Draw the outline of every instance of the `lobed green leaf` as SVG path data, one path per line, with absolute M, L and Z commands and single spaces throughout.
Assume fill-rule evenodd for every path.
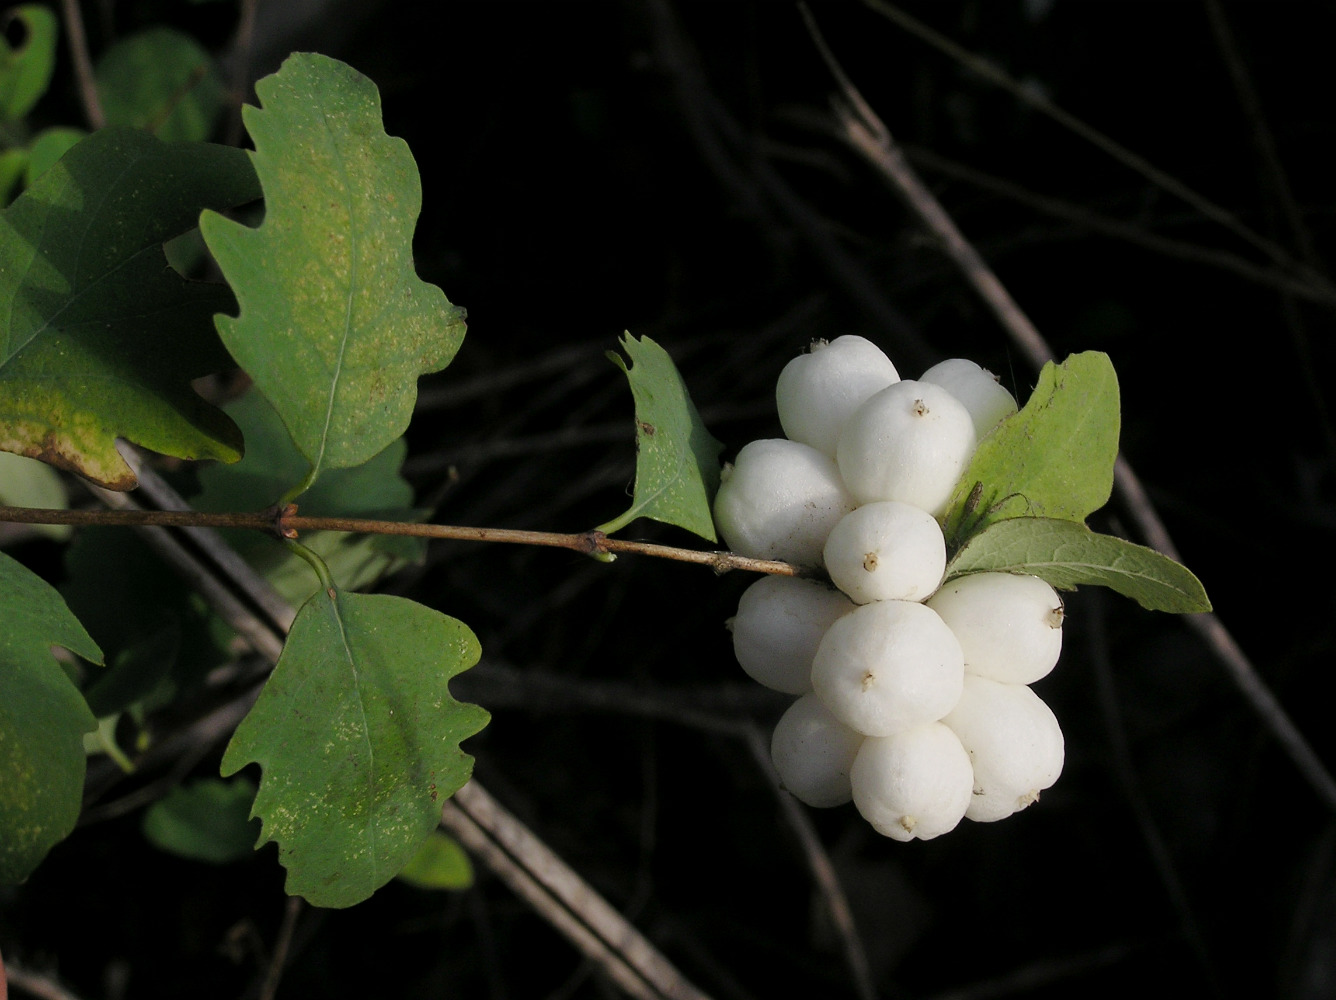
M 50 850 L 73 830 L 81 807 L 86 760 L 82 735 L 96 729 L 96 720 L 81 695 L 50 652 L 57 644 L 91 661 L 102 662 L 100 650 L 52 587 L 5 554 L 0 553 L 0 710 L 0 885 L 24 881 Z
M 342 63 L 313 53 L 289 56 L 278 73 L 255 85 L 264 110 L 246 107 L 243 118 L 256 147 L 252 157 L 265 194 L 266 215 L 260 228 L 247 228 L 214 213 L 204 213 L 200 229 L 238 298 L 240 315 L 217 317 L 217 327 L 232 354 L 278 410 L 309 467 L 308 483 L 324 470 L 360 465 L 402 435 L 415 403 L 417 376 L 446 367 L 464 336 L 464 311 L 450 304 L 440 289 L 417 278 L 412 259 L 412 236 L 421 205 L 420 179 L 406 143 L 383 132 L 379 95 L 374 83 Z
M 0 215 L 0 450 L 15 451 L 79 473 L 106 487 L 130 490 L 137 482 L 113 444 L 119 436 L 174 457 L 236 461 L 243 445 L 233 422 L 194 393 L 190 380 L 232 365 L 212 327 L 212 315 L 233 300 L 225 287 L 184 281 L 166 263 L 162 242 L 193 227 L 202 206 L 222 208 L 252 200 L 260 193 L 244 151 L 203 144 L 166 144 L 142 132 L 107 128 L 77 144 Z
M 449 679 L 478 661 L 480 650 L 475 636 L 461 621 L 395 596 L 355 594 L 321 589 L 301 608 L 276 668 L 249 715 L 242 721 L 224 755 L 221 772 L 228 776 L 254 760 L 264 773 L 252 813 L 263 819 L 263 839 L 278 842 L 281 862 L 288 868 L 287 891 L 320 906 L 343 907 L 360 903 L 404 868 L 439 822 L 442 803 L 469 779 L 473 761 L 458 744 L 482 729 L 490 717 L 482 708 L 454 701 L 448 690 Z
M 989 525 L 1008 518 L 1025 517 L 1056 518 L 1080 523 L 1106 503 L 1111 493 L 1120 427 L 1119 393 L 1116 375 L 1108 356 L 1098 351 L 1072 355 L 1060 365 L 1050 362 L 1041 370 L 1036 387 L 1023 408 L 1002 422 L 981 441 L 947 508 L 945 532 L 949 546 L 955 547 Z
M 1106 586 L 1151 610 L 1184 613 L 1207 612 L 1212 606 L 1200 581 L 1187 568 L 1154 550 L 1117 537 L 1096 533 L 1074 521 L 1043 518 L 1015 518 L 994 523 L 970 539 L 949 563 L 945 579 L 977 572 L 1008 572 L 1038 576 L 1058 589 L 1073 589 L 1082 584 Z
M 637 432 L 637 465 L 631 508 L 597 530 L 612 533 L 639 517 L 647 517 L 687 529 L 712 542 L 717 541 L 711 508 L 720 480 L 719 456 L 723 446 L 706 430 L 681 376 L 665 349 L 647 337 L 637 339 L 626 333 L 620 342 L 631 363 L 613 351 L 607 356 L 626 373 L 634 397 Z

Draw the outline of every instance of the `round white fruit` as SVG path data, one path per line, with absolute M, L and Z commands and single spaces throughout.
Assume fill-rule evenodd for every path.
M 805 566 L 820 567 L 822 549 L 829 533 L 837 521 L 856 506 L 841 479 L 834 460 L 811 446 L 783 439 L 761 439 L 743 446 L 731 468 L 725 470 L 714 504 L 715 522 L 725 542 L 734 552 L 755 558 L 783 560 Z
M 965 406 L 940 385 L 904 379 L 872 395 L 852 414 L 840 435 L 836 451 L 839 470 L 848 489 L 860 504 L 883 500 L 896 500 L 921 508 L 936 516 L 943 512 L 977 445 L 973 420 Z
M 969 359 L 949 359 L 934 366 L 921 376 L 920 381 L 936 384 L 944 388 L 963 404 L 970 413 L 974 423 L 977 438 L 982 439 L 1004 418 L 1018 411 L 1017 403 L 1009 391 L 999 383 L 998 377 Z
M 940 719 L 955 706 L 963 686 L 963 655 L 953 634 L 937 614 L 923 604 L 901 601 L 878 601 L 858 607 L 834 622 L 822 639 L 813 662 L 812 681 L 814 691 L 837 718 L 850 727 L 868 736 L 886 736 Z
M 824 634 L 836 619 L 854 609 L 854 604 L 843 594 L 818 581 L 800 578 L 769 575 L 757 580 L 741 596 L 737 614 L 731 621 L 734 652 L 744 671 L 761 685 L 789 694 L 801 694 L 811 690 L 811 669 L 816 650 Z
M 941 582 L 946 563 L 946 547 L 942 530 L 933 516 L 920 508 L 896 501 L 880 501 L 862 505 L 843 517 L 831 531 L 823 551 L 825 565 L 833 583 L 856 603 L 863 604 L 880 600 L 922 601 L 933 593 Z
M 955 733 L 970 756 L 974 775 L 973 795 L 965 816 L 975 821 L 988 822 L 1002 819 L 1038 800 L 1040 791 L 1051 786 L 1061 774 L 1065 752 L 1064 740 L 1057 719 L 1041 698 L 1025 685 L 999 683 L 988 678 L 967 676 L 961 699 L 941 722 Z
M 780 374 L 776 389 L 778 415 L 785 434 L 789 439 L 810 445 L 833 457 L 840 431 L 853 411 L 873 394 L 899 380 L 897 369 L 880 349 L 866 338 L 846 334 L 830 342 L 814 341 L 808 354 L 800 355 L 789 362 Z
M 865 737 L 839 722 L 815 695 L 809 693 L 797 699 L 781 718 L 774 731 L 771 744 L 772 761 L 784 787 L 802 802 L 814 807 L 828 807 L 844 804 L 851 799 L 850 770 Z
M 1003 573 L 978 573 L 951 579 L 926 602 L 953 631 L 963 650 L 966 672 L 1011 684 L 1029 684 L 1047 675 L 1057 663 L 1062 645 L 1063 604 L 1053 587 L 1037 577 Z
M 851 773 L 851 793 L 857 810 L 878 832 L 899 841 L 934 838 L 955 828 L 965 815 L 971 801 L 974 782 L 969 756 L 954 733 L 941 723 L 934 722 L 890 736 L 865 740 L 855 759 Z

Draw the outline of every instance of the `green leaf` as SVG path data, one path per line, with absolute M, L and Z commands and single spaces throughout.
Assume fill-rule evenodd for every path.
M 1185 567 L 1154 550 L 1116 537 L 1099 534 L 1074 521 L 1039 518 L 1018 518 L 997 522 L 971 538 L 947 566 L 946 579 L 974 572 L 1008 572 L 1038 576 L 1060 589 L 1072 589 L 1083 584 L 1102 585 L 1133 599 L 1146 609 L 1179 613 L 1206 612 L 1212 608 L 1201 582 Z
M 236 465 L 212 465 L 199 472 L 201 490 L 192 503 L 203 511 L 255 510 L 269 506 L 303 478 L 310 467 L 293 443 L 277 412 L 255 389 L 224 407 L 240 427 L 247 443 L 247 454 Z M 399 474 L 408 446 L 399 438 L 360 466 L 330 471 L 302 496 L 301 513 L 316 516 L 354 516 L 416 521 L 420 513 L 412 508 L 413 487 Z M 323 558 L 339 586 L 352 591 L 368 585 L 385 574 L 424 557 L 426 540 L 395 536 L 355 535 L 339 532 L 315 532 L 302 535 L 302 543 Z M 278 541 L 255 531 L 223 532 L 237 551 L 293 604 L 301 604 L 320 585 L 307 563 Z
M 240 301 L 240 317 L 217 316 L 217 326 L 232 354 L 279 411 L 314 478 L 324 470 L 360 465 L 401 435 L 408 424 L 416 397 L 416 377 L 447 366 L 464 336 L 463 311 L 449 303 L 440 289 L 418 279 L 413 267 L 412 238 L 422 199 L 418 171 L 405 142 L 383 133 L 379 95 L 373 83 L 341 62 L 311 53 L 289 56 L 280 71 L 255 85 L 264 109 L 244 108 L 243 117 L 256 148 L 252 156 L 265 193 L 266 215 L 260 228 L 251 229 L 209 212 L 201 220 L 201 232 Z
M 51 586 L 5 554 L 0 553 L 0 718 L 0 885 L 25 880 L 49 850 L 72 831 L 80 811 L 86 762 L 82 734 L 95 730 L 97 722 L 84 700 L 51 653 L 51 645 L 59 645 L 95 663 L 102 659 L 99 649 Z
M 58 126 L 45 129 L 37 134 L 28 151 L 28 156 L 25 166 L 24 183 L 25 187 L 32 187 L 40 177 L 53 167 L 65 154 L 89 134 L 83 130 L 75 127 Z
M 0 208 L 7 206 L 12 200 L 26 175 L 30 155 L 26 149 L 8 149 L 0 153 Z
M 255 785 L 243 777 L 229 781 L 203 779 L 175 788 L 146 811 L 142 826 L 145 837 L 158 848 L 186 858 L 216 864 L 223 864 L 243 858 L 250 854 L 260 833 L 260 823 L 249 816 L 256 794 Z
M 173 457 L 239 459 L 242 440 L 231 420 L 192 391 L 190 379 L 232 365 L 212 327 L 212 315 L 232 301 L 227 288 L 184 281 L 167 266 L 162 241 L 193 227 L 202 206 L 224 207 L 252 200 L 260 194 L 244 151 L 202 144 L 165 144 L 142 132 L 105 128 L 77 145 L 0 215 L 0 365 L 0 450 L 15 451 L 75 471 L 111 489 L 131 489 L 137 481 L 113 445 L 118 435 Z
M 1107 502 L 1112 488 L 1114 464 L 1118 448 L 1120 414 L 1117 378 L 1108 356 L 1098 351 L 1072 355 L 1060 365 L 1046 363 L 1025 407 L 1002 422 L 979 445 L 948 506 L 945 532 L 949 545 L 956 546 L 991 523 L 1014 517 L 1048 517 L 1080 522 Z
M 433 831 L 410 862 L 397 876 L 399 880 L 419 888 L 455 890 L 467 889 L 473 884 L 474 876 L 472 864 L 468 855 L 456 840 L 438 829 Z
M 242 721 L 224 755 L 221 772 L 227 776 L 254 760 L 262 766 L 263 777 L 253 812 L 264 820 L 264 839 L 278 842 L 281 862 L 288 868 L 287 891 L 320 906 L 346 907 L 366 899 L 408 864 L 440 818 L 441 804 L 470 778 L 472 759 L 459 748 L 459 742 L 481 730 L 490 716 L 481 707 L 455 702 L 448 690 L 449 679 L 478 661 L 480 650 L 472 631 L 456 620 L 403 598 L 321 590 L 301 608 L 276 668 L 249 715 Z
M 167 141 L 202 141 L 211 134 L 224 105 L 225 89 L 209 54 L 190 36 L 166 27 L 154 27 L 122 39 L 104 53 L 96 66 L 95 78 L 107 124 L 142 128 Z
M 0 121 L 13 121 L 24 117 L 48 89 L 54 68 L 58 31 L 58 22 L 54 13 L 46 7 L 35 4 L 25 4 L 7 11 L 0 22 Z M 14 20 L 21 21 L 27 36 L 17 49 L 11 47 L 3 33 Z
M 597 529 L 611 534 L 638 517 L 647 517 L 684 528 L 712 542 L 717 540 L 710 508 L 720 480 L 719 456 L 723 445 L 709 434 L 697 412 L 682 378 L 667 352 L 647 336 L 638 340 L 626 332 L 620 342 L 631 363 L 612 351 L 607 356 L 627 374 L 635 403 L 637 431 L 637 467 L 631 509 Z
M 63 482 L 55 471 L 44 463 L 7 452 L 0 452 L 0 504 L 15 506 L 62 510 L 68 508 L 68 500 Z M 33 533 L 59 540 L 68 538 L 72 530 L 68 525 L 34 525 L 25 527 Z

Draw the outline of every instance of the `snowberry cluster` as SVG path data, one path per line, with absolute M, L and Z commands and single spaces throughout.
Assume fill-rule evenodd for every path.
M 777 385 L 778 412 L 786 438 L 754 441 L 742 448 L 716 495 L 715 518 L 725 542 L 736 552 L 824 570 L 837 590 L 816 579 L 767 575 L 748 588 L 731 623 L 736 656 L 749 676 L 769 687 L 798 697 L 774 730 L 771 757 L 786 788 L 811 806 L 835 806 L 851 800 L 876 830 L 897 840 L 930 839 L 953 829 L 962 818 L 995 821 L 1025 807 L 1057 779 L 1064 759 L 1064 741 L 1054 715 L 1028 686 L 1055 667 L 1061 644 L 1062 603 L 1050 585 L 1035 577 L 990 572 L 959 577 L 943 585 L 947 548 L 938 522 L 980 439 L 1018 406 L 991 374 L 964 358 L 943 362 L 916 380 L 903 380 L 881 350 L 862 337 L 844 336 L 796 358 L 784 368 Z

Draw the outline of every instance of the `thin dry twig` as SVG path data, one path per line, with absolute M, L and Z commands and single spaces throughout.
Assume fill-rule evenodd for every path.
M 1036 369 L 1055 358 L 1048 344 L 910 165 L 887 128 L 853 85 L 827 46 L 809 10 L 801 8 L 814 41 L 840 87 L 844 101 L 837 103 L 837 113 L 850 145 L 859 151 L 911 208 Z M 1270 691 L 1236 642 L 1214 614 L 1187 615 L 1189 624 L 1201 635 L 1259 716 L 1325 805 L 1336 811 L 1336 780 Z M 1120 455 L 1115 465 L 1115 487 L 1150 546 L 1177 560 L 1176 547 L 1129 463 Z
M 259 0 L 241 0 L 237 29 L 231 47 L 234 61 L 231 76 L 231 88 L 234 101 L 229 114 L 225 141 L 227 145 L 236 146 L 240 144 L 243 130 L 242 106 L 245 101 L 250 83 L 251 61 L 254 40 L 256 12 Z
M 1222 270 L 1264 287 L 1327 305 L 1336 305 L 1336 290 L 1313 286 L 1282 270 L 1260 266 L 1230 252 L 1161 235 L 1143 227 L 1111 218 L 1063 200 L 1042 195 L 1021 186 L 956 162 L 931 151 L 906 145 L 903 150 L 911 163 L 1000 197 L 1014 201 L 1036 212 L 1069 222 L 1092 233 L 1119 240 L 1171 258 Z
M 796 798 L 784 791 L 773 765 L 767 741 L 754 725 L 748 725 L 744 734 L 748 747 L 759 767 L 769 780 L 786 820 L 798 839 L 809 868 L 841 941 L 856 993 L 860 1000 L 875 1000 L 876 992 L 864 947 L 853 917 L 853 912 L 830 857 L 820 839 L 810 818 Z
M 1176 913 L 1185 938 L 1197 958 L 1209 995 L 1220 996 L 1221 990 L 1207 944 L 1170 851 L 1147 801 L 1134 766 L 1109 657 L 1103 596 L 1096 592 L 1086 604 L 1093 611 L 1088 622 L 1088 654 L 1096 676 L 1098 698 L 1110 747 L 1109 762 L 1133 816 L 1153 866 Z
M 62 10 L 80 98 L 89 127 L 93 130 L 104 128 L 106 121 L 95 81 L 81 13 L 77 0 L 62 0 Z
M 598 962 L 619 985 L 633 996 L 647 1000 L 707 1000 L 707 996 L 685 978 L 660 952 L 551 850 L 475 782 L 468 783 L 443 807 L 442 824 L 471 848 L 483 854 L 494 871 L 573 941 L 587 956 Z
M 759 147 L 711 90 L 667 2 L 655 0 L 649 6 L 658 56 L 670 74 L 681 114 L 702 156 L 746 213 L 765 218 L 764 206 L 773 206 L 803 238 L 833 283 L 882 329 L 891 332 L 901 344 L 902 353 L 928 366 L 935 355 L 914 325 L 910 323 L 863 266 L 846 250 L 832 232 L 830 222 L 801 199 L 762 155 Z
M 1262 173 L 1291 237 L 1301 256 L 1315 271 L 1322 271 L 1322 262 L 1309 229 L 1305 224 L 1248 70 L 1219 0 L 1206 0 L 1205 9 L 1215 38 L 1249 127 L 1248 132 L 1262 166 Z M 1322 428 L 1329 457 L 1336 460 L 1336 433 L 1319 378 L 1320 366 L 1314 363 L 1309 336 L 1301 314 L 1287 295 L 1282 300 L 1282 314 L 1291 335 L 1297 357 L 1299 373 Z
M 336 517 L 311 517 L 295 514 L 295 504 L 283 509 L 243 513 L 207 513 L 190 510 L 149 510 L 113 499 L 119 495 L 90 486 L 110 505 L 120 506 L 114 510 L 62 510 L 0 506 L 0 521 L 39 524 L 145 526 L 184 528 L 242 528 L 266 531 L 293 540 L 302 531 L 330 531 L 528 545 L 562 548 L 596 556 L 637 554 L 708 566 L 721 573 L 736 569 L 786 576 L 803 575 L 803 568 L 781 561 L 752 558 L 725 551 L 706 551 L 610 537 L 598 530 L 566 533 Z
M 1255 232 L 1228 210 L 1216 204 L 1095 128 L 1059 107 L 1037 92 L 1023 86 L 991 61 L 975 55 L 885 0 L 863 0 L 864 4 L 911 34 L 935 48 L 982 78 L 1005 90 L 1016 99 L 1046 116 L 1157 186 L 1184 201 L 1205 217 L 1221 225 L 1260 251 L 1278 265 L 1297 274 L 1304 280 L 1318 286 L 1325 286 L 1328 294 L 1333 292 L 1327 279 L 1307 265 L 1294 259 L 1283 247 Z
M 35 972 L 10 962 L 7 966 L 0 964 L 0 1000 L 5 1000 L 7 983 L 26 993 L 44 1000 L 81 1000 L 78 996 L 68 990 L 52 976 Z
M 298 897 L 288 897 L 282 921 L 272 954 L 259 995 L 259 1000 L 273 1000 L 279 985 L 290 948 L 297 921 L 302 909 L 302 900 Z

